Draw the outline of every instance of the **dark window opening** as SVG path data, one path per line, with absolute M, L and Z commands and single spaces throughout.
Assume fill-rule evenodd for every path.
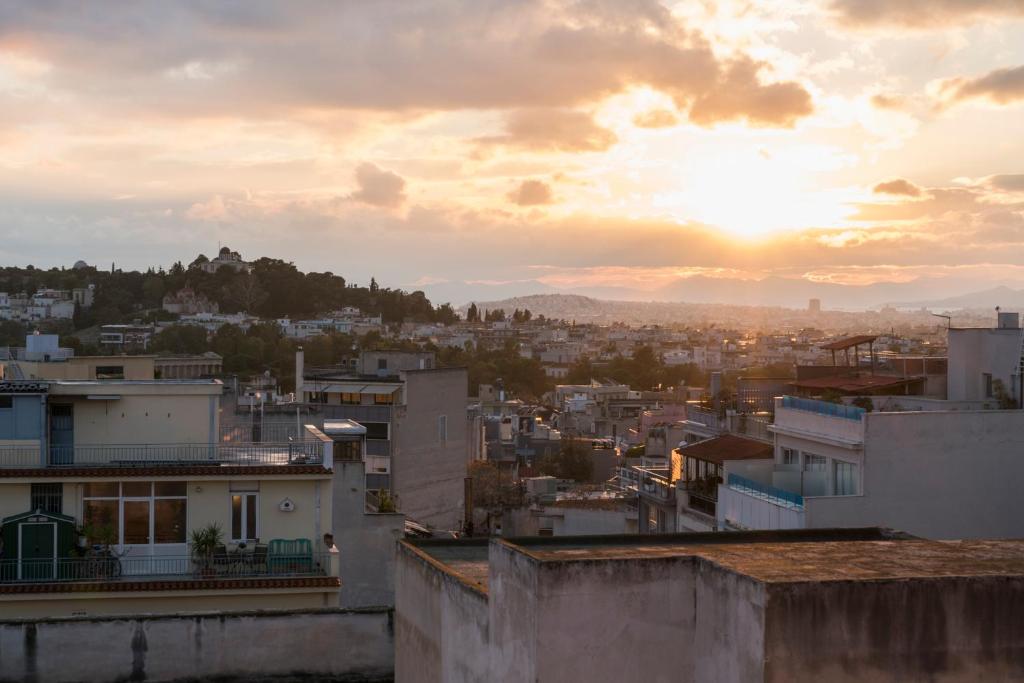
M 58 514 L 62 514 L 63 488 L 63 483 L 43 483 L 39 484 L 31 484 L 31 509 L 34 511 L 39 510 L 46 512 Z

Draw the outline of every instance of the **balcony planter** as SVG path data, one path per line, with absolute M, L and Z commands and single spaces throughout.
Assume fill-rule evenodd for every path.
M 223 544 L 223 533 L 219 524 L 211 523 L 204 527 L 195 529 L 191 532 L 190 539 L 193 563 L 196 567 L 196 573 L 203 578 L 212 578 L 216 576 L 216 568 L 214 562 L 214 554 L 217 547 Z

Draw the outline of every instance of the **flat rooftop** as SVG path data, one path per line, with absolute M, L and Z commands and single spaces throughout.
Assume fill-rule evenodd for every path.
M 690 557 L 710 562 L 763 583 L 784 583 L 889 580 L 921 578 L 1024 576 L 1024 540 L 935 541 L 919 539 L 883 528 L 808 530 L 760 532 L 720 532 L 684 534 L 515 538 L 495 541 L 542 563 L 585 561 L 635 561 Z M 436 566 L 476 590 L 486 593 L 488 578 L 488 546 L 481 538 L 458 541 L 425 540 L 404 542 Z

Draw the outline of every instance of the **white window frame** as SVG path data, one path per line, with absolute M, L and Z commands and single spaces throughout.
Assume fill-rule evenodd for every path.
M 260 538 L 260 510 L 259 491 L 230 491 L 229 502 L 229 518 L 231 521 L 231 543 L 250 542 Z M 234 520 L 233 515 L 233 499 L 236 495 L 241 498 L 241 524 L 242 538 L 235 538 L 233 524 Z M 246 497 L 253 497 L 255 500 L 254 509 L 256 518 L 251 525 L 248 519 L 248 509 Z M 244 537 L 246 532 L 250 532 L 250 536 Z

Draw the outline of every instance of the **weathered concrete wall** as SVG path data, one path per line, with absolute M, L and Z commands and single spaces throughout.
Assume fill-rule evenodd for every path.
M 395 612 L 395 680 L 404 683 L 468 683 L 489 680 L 488 659 L 488 611 L 487 596 L 407 547 L 400 546 L 396 577 L 396 605 L 401 604 L 404 608 Z
M 506 683 L 539 683 L 537 660 L 539 647 L 537 635 L 540 615 L 544 607 L 538 604 L 538 574 L 536 561 L 494 540 L 489 548 L 489 603 L 490 645 L 489 650 L 491 680 Z
M 543 562 L 539 565 L 538 606 L 536 638 L 536 680 L 541 682 L 582 681 L 605 683 L 639 680 L 655 683 L 693 680 L 690 675 L 694 661 L 694 584 L 693 557 L 665 557 L 598 561 Z M 494 650 L 501 649 L 502 643 L 494 642 Z
M 0 681 L 61 683 L 67 681 L 165 681 L 225 677 L 246 680 L 291 675 L 329 675 L 334 680 L 383 681 L 392 679 L 393 638 L 390 613 L 386 610 L 352 611 L 334 609 L 280 612 L 201 613 L 168 617 L 143 616 L 102 619 L 79 619 L 0 622 Z
M 400 514 L 366 514 L 364 464 L 359 461 L 336 460 L 334 464 L 332 529 L 339 552 L 342 587 L 340 593 L 340 607 L 394 606 L 394 575 L 396 544 L 401 538 L 404 528 L 404 516 Z
M 908 581 L 891 581 L 773 584 L 767 592 L 765 681 L 817 681 L 869 683 L 887 681 L 1007 681 L 1024 679 L 1024 582 L 1019 578 L 986 577 L 978 578 L 951 577 Z
M 682 680 L 706 682 L 713 681 L 763 681 L 764 623 L 764 595 L 763 586 L 747 577 L 726 570 L 702 558 L 694 558 L 695 575 L 694 608 L 695 615 L 694 636 L 692 643 L 694 665 Z
M 413 519 L 440 529 L 456 530 L 461 528 L 463 513 L 464 479 L 466 475 L 468 458 L 466 409 L 468 375 L 464 368 L 406 372 L 406 406 L 397 407 L 393 438 L 394 448 L 391 463 L 392 488 L 398 496 L 399 510 Z M 439 420 L 446 417 L 447 435 L 439 434 Z

